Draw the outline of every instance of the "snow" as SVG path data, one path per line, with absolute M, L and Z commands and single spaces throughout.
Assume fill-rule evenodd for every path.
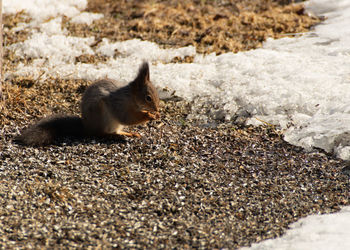
M 71 22 L 76 23 L 91 25 L 94 20 L 97 20 L 103 17 L 104 16 L 103 14 L 83 12 L 78 15 L 73 17 L 71 20 Z
M 72 62 L 75 58 L 77 56 L 84 54 L 94 54 L 90 46 L 89 45 L 95 40 L 92 38 L 85 38 L 67 37 L 63 35 L 50 35 L 36 33 L 32 35 L 32 38 L 25 41 L 21 44 L 16 44 L 9 47 L 15 50 L 15 55 L 23 57 L 28 57 L 38 59 L 50 59 L 46 63 L 50 65 L 54 65 L 61 64 L 65 62 Z
M 309 150 L 315 147 L 321 148 L 343 159 L 350 160 L 350 0 L 312 0 L 306 4 L 310 12 L 328 17 L 325 21 L 310 32 L 295 38 L 269 39 L 262 48 L 245 52 L 218 55 L 212 54 L 205 56 L 196 53 L 195 48 L 190 46 L 176 49 L 163 49 L 153 43 L 136 39 L 122 42 L 113 42 L 105 39 L 92 49 L 91 45 L 96 42 L 94 37 L 82 38 L 67 36 L 67 31 L 61 28 L 63 14 L 72 22 L 83 22 L 90 25 L 92 21 L 102 17 L 102 15 L 83 12 L 87 4 L 86 0 L 4 0 L 3 5 L 4 13 L 14 13 L 23 11 L 33 18 L 30 24 L 22 24 L 12 29 L 19 30 L 30 26 L 32 31 L 30 38 L 23 42 L 11 45 L 6 49 L 13 50 L 18 57 L 30 57 L 34 60 L 28 65 L 19 64 L 15 72 L 7 72 L 5 77 L 16 75 L 39 77 L 42 81 L 49 76 L 93 80 L 104 77 L 114 78 L 124 82 L 130 81 L 135 75 L 142 60 L 148 60 L 151 64 L 151 79 L 156 86 L 175 90 L 176 94 L 193 101 L 195 97 L 198 104 L 210 104 L 215 107 L 210 115 L 219 116 L 228 120 L 233 119 L 238 115 L 250 115 L 246 123 L 257 125 L 264 121 L 281 126 L 284 132 L 284 139 L 292 144 L 301 146 Z M 350 221 L 349 209 L 345 208 L 340 213 L 332 215 L 307 217 L 293 226 L 293 230 L 287 232 L 285 238 L 277 239 L 272 248 L 277 249 L 338 249 L 347 249 L 340 245 L 336 245 L 337 241 L 350 237 L 350 230 L 344 230 L 346 221 Z M 102 54 L 109 58 L 106 62 L 95 64 L 76 63 L 75 57 L 86 54 Z M 194 62 L 185 64 L 172 63 L 172 58 L 194 56 Z M 254 249 L 272 249 L 265 245 L 255 245 Z
M 290 226 L 292 228 L 286 232 L 286 234 L 279 238 L 265 241 L 261 243 L 254 244 L 249 248 L 241 248 L 241 250 L 272 250 L 270 249 L 279 250 L 294 250 L 298 249 L 319 250 L 323 250 L 350 249 L 350 235 L 349 231 L 350 227 L 350 207 L 346 207 L 339 212 L 334 214 L 320 215 L 312 215 L 305 218 L 301 219 Z
M 87 7 L 87 0 L 3 0 L 3 13 L 8 14 L 14 14 L 23 11 L 29 15 L 33 19 L 33 23 L 39 23 L 54 17 L 60 16 L 64 15 L 69 18 L 72 18 L 72 22 L 77 23 L 85 23 L 89 25 L 91 24 L 93 20 L 96 20 L 103 17 L 103 14 L 97 14 L 84 12 L 80 12 Z
M 43 21 L 53 17 L 56 17 L 60 15 L 64 15 L 68 17 L 72 17 L 78 15 L 81 11 L 87 7 L 87 0 L 24 0 L 3 0 L 3 13 L 8 14 L 14 14 L 18 12 L 25 11 L 32 18 L 37 21 Z
M 191 46 L 175 49 L 161 49 L 157 44 L 147 41 L 143 41 L 136 39 L 120 42 L 110 43 L 109 40 L 104 38 L 101 43 L 97 51 L 103 55 L 113 57 L 116 50 L 124 56 L 129 57 L 133 59 L 146 59 L 149 61 L 154 62 L 159 61 L 163 63 L 168 63 L 175 57 L 180 57 L 182 58 L 187 55 L 190 56 L 190 55 L 194 56 L 196 53 L 195 47 Z

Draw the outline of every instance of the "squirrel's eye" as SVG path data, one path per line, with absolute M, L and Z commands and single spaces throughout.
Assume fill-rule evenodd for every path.
M 152 100 L 151 96 L 147 95 L 146 97 L 146 101 L 149 102 L 153 101 Z

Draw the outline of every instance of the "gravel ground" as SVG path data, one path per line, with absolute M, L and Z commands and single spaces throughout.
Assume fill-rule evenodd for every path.
M 12 141 L 22 128 L 45 114 L 56 113 L 78 113 L 81 94 L 90 83 L 82 80 L 48 79 L 42 83 L 40 79 L 18 78 L 5 80 L 4 93 L 7 100 L 1 108 L 0 117 L 1 134 L 0 143 L 0 246 L 5 249 L 12 248 L 205 248 L 236 248 L 280 235 L 287 229 L 289 224 L 309 214 L 334 212 L 344 205 L 349 205 L 349 178 L 346 174 L 347 163 L 318 150 L 308 152 L 285 142 L 279 129 L 272 126 L 252 127 L 219 121 L 210 122 L 211 126 L 201 121 L 191 120 L 189 114 L 199 111 L 196 105 L 177 98 L 168 98 L 162 101 L 162 119 L 135 128 L 143 137 L 139 139 L 118 137 L 92 138 L 66 138 L 53 145 L 39 148 L 25 147 Z M 240 1 L 237 8 L 242 12 L 243 7 L 258 14 L 266 10 L 267 6 L 279 8 L 297 8 L 285 5 L 287 1 Z M 224 1 L 191 1 L 192 5 L 202 10 L 206 5 L 209 11 L 220 10 Z M 10 70 L 19 62 L 27 63 L 32 59 L 20 60 L 5 50 L 5 70 Z M 72 35 L 94 35 L 95 29 L 74 26 L 65 21 Z M 12 34 L 7 31 L 4 36 L 8 44 L 24 40 L 28 33 Z M 123 9 L 138 12 L 137 6 L 129 9 L 121 5 L 117 21 L 137 20 L 137 16 L 124 15 Z M 21 20 L 27 20 L 23 13 L 16 16 L 5 16 L 5 27 L 10 27 Z M 104 1 L 109 7 L 106 19 L 95 23 L 96 27 L 102 27 L 103 22 L 108 23 L 117 6 L 111 6 L 112 1 Z M 218 45 L 215 40 L 211 49 L 218 52 L 235 51 L 234 47 Z M 109 35 L 107 26 L 96 35 L 119 39 L 115 33 Z M 85 60 L 94 62 L 105 59 L 80 57 L 77 61 Z M 198 51 L 203 50 L 202 43 L 192 40 Z M 93 9 L 100 1 L 90 1 L 89 8 Z M 165 2 L 152 1 L 157 8 Z M 136 30 L 132 36 L 145 34 Z M 306 15 L 299 14 L 302 23 Z M 134 4 L 132 0 L 123 4 Z
M 306 215 L 337 211 L 341 205 L 349 205 L 349 178 L 341 173 L 344 162 L 318 151 L 308 153 L 283 141 L 280 133 L 272 127 L 240 127 L 223 123 L 214 128 L 193 125 L 194 121 L 188 121 L 185 117 L 189 107 L 188 103 L 170 101 L 164 104 L 162 120 L 137 129 L 143 137 L 139 139 L 117 137 L 73 139 L 67 138 L 54 145 L 41 148 L 24 147 L 10 142 L 19 127 L 5 126 L 2 131 L 0 161 L 0 245 L 6 247 L 37 247 L 44 246 L 48 248 L 88 247 L 183 248 L 201 247 L 206 248 L 234 248 L 281 235 L 289 224 Z

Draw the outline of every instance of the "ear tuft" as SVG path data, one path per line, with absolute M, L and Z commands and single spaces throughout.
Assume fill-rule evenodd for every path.
M 134 81 L 131 82 L 131 86 L 133 86 L 133 88 L 140 89 L 145 87 L 150 80 L 150 78 L 149 67 L 148 62 L 143 62 L 139 69 L 139 70 L 138 74 L 134 80 Z
M 145 83 L 145 82 L 150 80 L 149 67 L 149 66 L 148 62 L 143 62 L 141 66 L 140 67 L 139 72 L 137 77 L 140 81 Z

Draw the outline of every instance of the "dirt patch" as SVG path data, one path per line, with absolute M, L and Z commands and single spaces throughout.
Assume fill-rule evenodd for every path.
M 269 37 L 278 38 L 289 36 L 308 31 L 311 27 L 320 22 L 320 18 L 306 14 L 302 4 L 285 4 L 289 1 L 274 1 L 270 0 L 260 1 L 183 1 L 174 1 L 170 0 L 160 1 L 106 1 L 99 0 L 95 1 L 89 1 L 88 10 L 94 12 L 101 12 L 105 14 L 105 18 L 97 21 L 91 26 L 70 24 L 68 28 L 73 34 L 81 36 L 94 36 L 98 38 L 108 37 L 113 40 L 124 40 L 136 38 L 155 42 L 166 47 L 181 47 L 189 45 L 194 45 L 199 53 L 208 53 L 215 52 L 219 54 L 227 52 L 235 52 L 257 48 Z
M 19 12 L 14 15 L 3 15 L 3 29 L 4 45 L 6 46 L 19 42 L 26 40 L 30 32 L 30 28 L 24 28 L 20 30 L 16 31 L 11 30 L 11 29 L 19 26 L 19 24 L 23 24 L 23 26 L 31 21 L 31 18 L 27 16 L 24 12 Z

